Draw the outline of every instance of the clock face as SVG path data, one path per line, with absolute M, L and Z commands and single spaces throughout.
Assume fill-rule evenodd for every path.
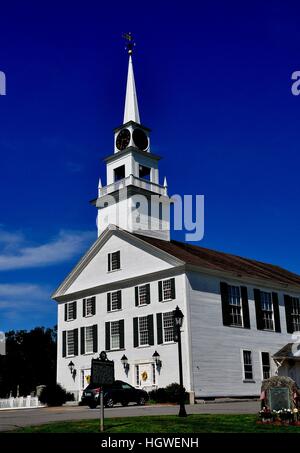
M 130 131 L 127 129 L 122 129 L 117 136 L 116 141 L 116 146 L 119 150 L 123 150 L 128 147 L 128 146 L 130 142 Z
M 147 149 L 148 145 L 148 140 L 147 136 L 143 130 L 139 129 L 134 129 L 133 134 L 133 139 L 134 143 L 138 149 L 143 150 Z

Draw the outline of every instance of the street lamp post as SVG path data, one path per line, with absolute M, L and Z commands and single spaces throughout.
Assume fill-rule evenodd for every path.
M 183 384 L 182 358 L 181 335 L 181 329 L 183 322 L 184 315 L 183 314 L 179 308 L 178 305 L 173 313 L 174 317 L 175 329 L 175 333 L 176 337 L 175 339 L 178 343 L 178 354 L 179 366 L 180 400 L 180 407 L 178 416 L 181 417 L 186 417 L 187 415 L 185 408 L 184 400 L 185 398 L 185 394 Z

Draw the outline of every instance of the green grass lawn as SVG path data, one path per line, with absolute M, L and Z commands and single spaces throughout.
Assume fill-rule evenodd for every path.
M 186 418 L 180 418 L 177 416 L 149 416 L 135 417 L 113 418 L 105 420 L 105 432 L 110 433 L 214 433 L 287 433 L 300 433 L 300 426 L 281 426 L 261 424 L 256 423 L 257 419 L 257 415 L 219 415 L 199 414 L 197 415 L 191 415 Z M 28 427 L 13 431 L 20 433 L 95 433 L 99 432 L 99 419 L 88 420 L 61 422 L 55 422 L 44 425 Z

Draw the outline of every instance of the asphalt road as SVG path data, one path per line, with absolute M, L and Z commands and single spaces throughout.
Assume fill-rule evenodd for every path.
M 43 424 L 53 422 L 72 420 L 91 419 L 99 417 L 99 408 L 93 410 L 86 407 L 74 406 L 66 406 L 64 407 L 31 409 L 5 410 L 0 410 L 0 431 L 9 431 L 20 427 Z M 261 407 L 259 401 L 237 401 L 232 402 L 219 402 L 191 405 L 186 406 L 187 414 L 209 413 L 214 414 L 257 413 Z M 105 409 L 105 417 L 109 418 L 151 415 L 169 415 L 178 413 L 178 407 L 165 405 L 157 406 L 146 406 L 142 407 L 133 405 L 127 407 L 117 406 L 113 408 Z

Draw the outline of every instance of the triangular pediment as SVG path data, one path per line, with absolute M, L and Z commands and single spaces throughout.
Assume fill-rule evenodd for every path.
M 177 258 L 144 241 L 140 238 L 128 232 L 115 227 L 108 227 L 99 237 L 85 254 L 74 268 L 55 292 L 52 297 L 57 300 L 64 296 L 69 296 L 72 294 L 78 294 L 94 288 L 99 288 L 119 282 L 123 282 L 150 274 L 166 271 L 175 267 L 183 266 L 184 262 Z M 116 251 L 120 251 L 121 261 L 121 269 L 117 271 L 109 272 L 107 263 L 108 261 L 108 254 Z

